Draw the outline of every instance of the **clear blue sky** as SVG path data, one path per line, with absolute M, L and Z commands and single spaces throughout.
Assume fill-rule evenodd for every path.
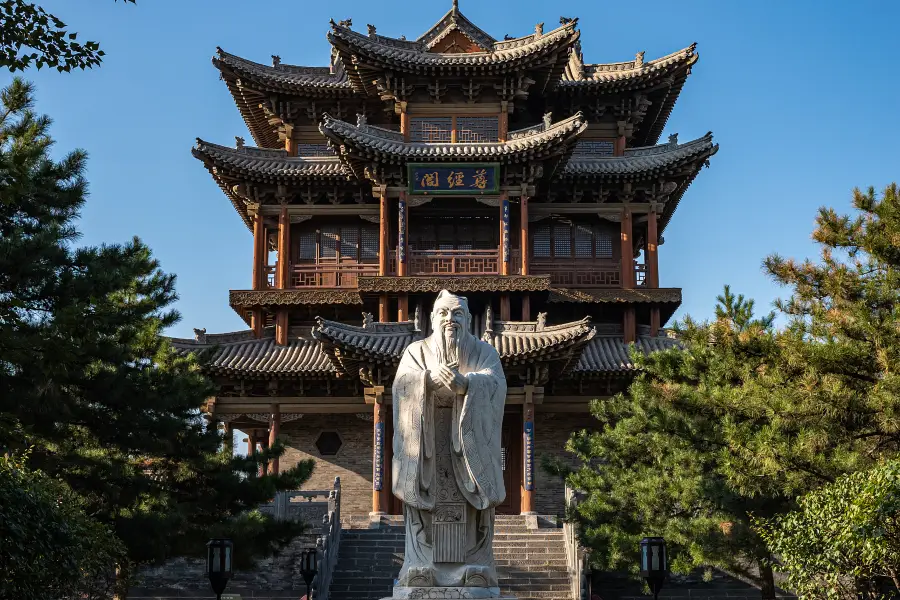
M 494 36 L 529 34 L 538 21 L 555 28 L 560 15 L 579 17 L 586 62 L 628 61 L 641 49 L 649 60 L 697 42 L 700 58 L 663 135 L 678 132 L 683 142 L 713 131 L 721 148 L 684 197 L 660 247 L 661 285 L 684 288 L 684 304 L 677 314 L 708 318 L 716 295 L 727 282 L 765 307 L 782 292 L 761 273 L 761 261 L 770 251 L 801 258 L 817 253 L 809 237 L 817 207 L 824 204 L 847 210 L 853 186 L 883 186 L 898 177 L 900 50 L 893 34 L 900 12 L 896 2 L 774 1 L 619 2 L 609 1 L 460 0 L 462 12 Z M 228 289 L 247 289 L 251 272 L 251 235 L 203 167 L 189 153 L 195 137 L 232 145 L 235 134 L 250 138 L 229 93 L 209 61 L 217 46 L 265 64 L 277 53 L 286 64 L 327 65 L 329 46 L 325 38 L 329 19 L 352 18 L 357 31 L 372 23 L 385 35 L 416 37 L 449 10 L 450 0 L 331 1 L 139 0 L 136 6 L 104 0 L 54 0 L 40 3 L 71 25 L 83 39 L 98 39 L 108 55 L 101 67 L 84 73 L 26 72 L 38 87 L 38 109 L 54 117 L 58 153 L 79 146 L 89 152 L 91 195 L 81 221 L 82 243 L 122 242 L 137 234 L 150 245 L 166 270 L 177 274 L 182 322 L 169 333 L 189 338 L 192 327 L 205 327 L 212 333 L 246 327 L 228 306 Z

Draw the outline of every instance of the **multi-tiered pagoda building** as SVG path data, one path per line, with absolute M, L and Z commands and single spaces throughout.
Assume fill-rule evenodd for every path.
M 509 380 L 503 443 L 508 496 L 499 512 L 557 514 L 563 509 L 563 484 L 540 470 L 539 455 L 559 453 L 572 431 L 589 425 L 589 401 L 621 390 L 632 373 L 629 344 L 649 352 L 673 344 L 662 328 L 681 302 L 681 289 L 659 287 L 658 248 L 664 231 L 691 182 L 717 149 L 710 133 L 681 144 L 675 135 L 657 143 L 697 57 L 694 44 L 659 59 L 595 64 L 584 62 L 576 19 L 563 18 L 552 30 L 540 24 L 526 36 L 497 40 L 463 16 L 455 2 L 453 8 L 415 41 L 355 31 L 350 21 L 330 22 L 331 65 L 323 67 L 292 66 L 274 56 L 268 66 L 218 50 L 213 60 L 257 145 L 230 147 L 198 139 L 194 151 L 253 235 L 252 275 L 248 289 L 230 291 L 230 306 L 247 322 L 248 330 L 174 341 L 184 350 L 208 349 L 204 366 L 219 388 L 207 408 L 229 427 L 248 433 L 250 452 L 279 436 L 289 447 L 280 467 L 311 456 L 318 464 L 309 488 L 327 490 L 336 474 L 342 478 L 344 514 L 400 513 L 390 492 L 391 382 L 403 349 L 428 331 L 428 310 L 440 289 L 468 296 L 474 333 L 498 348 Z

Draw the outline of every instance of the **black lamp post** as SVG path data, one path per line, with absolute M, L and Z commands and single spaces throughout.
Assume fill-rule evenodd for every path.
M 304 579 L 307 589 L 306 600 L 311 600 L 311 585 L 318 572 L 317 565 L 317 552 L 316 548 L 308 548 L 301 551 L 300 558 L 300 572 Z
M 640 574 L 646 580 L 655 600 L 656 600 L 663 586 L 668 571 L 666 543 L 664 539 L 660 537 L 646 537 L 641 540 L 640 545 Z
M 233 573 L 232 563 L 233 549 L 233 544 L 231 540 L 227 539 L 211 539 L 207 544 L 207 573 L 213 590 L 219 600 L 227 585 L 228 580 L 232 577 Z

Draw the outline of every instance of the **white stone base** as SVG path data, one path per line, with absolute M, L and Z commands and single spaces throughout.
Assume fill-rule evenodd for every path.
M 383 600 L 438 600 L 477 599 L 515 600 L 515 598 L 501 596 L 500 587 L 483 588 L 479 587 L 410 587 L 394 586 L 393 591 L 393 596 Z

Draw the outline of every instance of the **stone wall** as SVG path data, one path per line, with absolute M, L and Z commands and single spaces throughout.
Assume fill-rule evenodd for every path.
M 564 448 L 572 432 L 592 426 L 596 422 L 589 413 L 551 413 L 535 412 L 535 484 L 534 504 L 536 513 L 548 515 L 561 515 L 565 512 L 564 497 L 564 483 L 561 478 L 547 473 L 542 466 L 543 456 L 557 456 L 574 465 L 574 456 L 565 452 Z
M 298 536 L 276 556 L 258 561 L 255 568 L 250 570 L 236 570 L 233 579 L 228 583 L 227 593 L 238 593 L 245 597 L 260 596 L 260 592 L 272 592 L 261 596 L 275 596 L 298 597 L 305 592 L 305 584 L 299 572 L 299 554 L 304 548 L 316 546 L 316 534 Z M 134 576 L 134 582 L 128 594 L 130 599 L 211 595 L 210 584 L 207 578 L 205 559 L 177 558 L 156 566 L 139 568 Z
M 335 476 L 340 477 L 342 492 L 341 516 L 368 515 L 372 508 L 372 454 L 373 426 L 371 421 L 365 421 L 352 414 L 307 414 L 303 418 L 285 425 L 280 434 L 287 448 L 280 462 L 281 469 L 293 468 L 300 460 L 312 458 L 315 462 L 315 468 L 312 476 L 302 489 L 307 490 L 328 490 L 332 488 Z M 315 443 L 323 432 L 337 432 L 341 441 L 340 448 L 335 456 L 322 456 Z

